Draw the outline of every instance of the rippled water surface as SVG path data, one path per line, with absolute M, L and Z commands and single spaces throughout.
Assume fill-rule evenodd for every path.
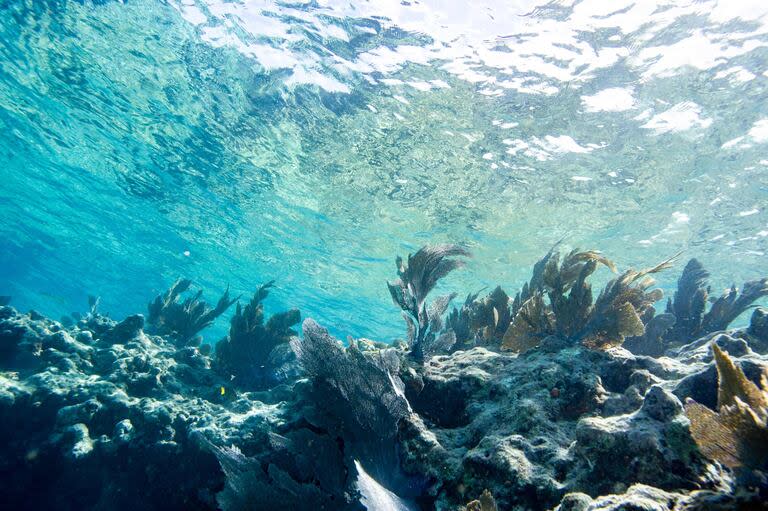
M 443 285 L 463 293 L 499 283 L 512 292 L 528 277 L 532 263 L 562 236 L 572 246 L 602 249 L 622 267 L 652 264 L 682 249 L 706 263 L 716 287 L 764 275 L 768 269 L 768 4 L 762 1 L 580 1 L 570 2 L 348 1 L 321 0 L 310 2 L 189 0 L 65 1 L 0 1 L 0 293 L 13 295 L 14 305 L 56 315 L 84 309 L 88 293 L 102 295 L 103 309 L 118 317 L 144 309 L 149 299 L 181 274 L 195 280 L 212 300 L 229 284 L 236 292 L 249 293 L 263 280 L 278 280 L 272 309 L 295 305 L 342 335 L 371 336 L 385 341 L 403 333 L 398 311 L 391 305 L 385 282 L 394 275 L 394 258 L 429 242 L 463 242 L 476 254 L 468 268 L 449 277 Z M 678 272 L 660 278 L 671 287 Z

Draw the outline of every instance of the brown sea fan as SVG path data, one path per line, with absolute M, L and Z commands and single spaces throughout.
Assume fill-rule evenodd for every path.
M 690 399 L 685 406 L 686 413 L 691 422 L 691 434 L 704 455 L 733 469 L 756 470 L 765 471 L 768 467 L 768 375 L 762 374 L 760 388 L 748 379 L 738 365 L 713 342 L 712 347 L 718 373 L 718 411 L 716 412 Z

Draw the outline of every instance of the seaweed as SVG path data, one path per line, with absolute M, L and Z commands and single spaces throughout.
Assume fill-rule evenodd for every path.
M 603 264 L 615 273 L 616 268 L 614 263 L 595 250 L 580 251 L 576 249 L 572 250 L 560 264 L 560 253 L 556 250 L 562 241 L 561 239 L 549 250 L 547 254 L 534 265 L 532 278 L 517 294 L 512 302 L 511 311 L 513 317 L 526 301 L 531 298 L 537 292 L 552 291 L 561 295 L 569 290 L 579 277 L 586 264 L 590 261 Z
M 629 270 L 609 282 L 593 304 L 591 285 L 587 280 L 601 264 L 616 272 L 615 264 L 600 253 L 594 250 L 582 251 L 574 249 L 561 260 L 555 245 L 534 267 L 532 278 L 515 297 L 512 306 L 513 318 L 502 340 L 502 349 L 523 352 L 536 347 L 547 337 L 553 335 L 597 349 L 602 349 L 621 344 L 626 336 L 643 334 L 645 328 L 639 317 L 662 295 L 660 290 L 647 291 L 654 281 L 646 276 L 669 267 L 670 259 L 653 268 L 639 271 Z
M 453 331 L 456 337 L 456 343 L 455 347 L 462 347 L 467 346 L 474 337 L 474 333 L 470 327 L 472 310 L 480 292 L 468 294 L 460 309 L 454 306 L 445 319 L 445 329 Z
M 726 329 L 728 325 L 760 298 L 768 295 L 768 277 L 745 282 L 740 293 L 734 284 L 713 302 L 708 312 L 705 307 L 712 289 L 707 284 L 709 274 L 697 259 L 690 259 L 678 281 L 678 287 L 673 300 L 668 301 L 667 312 L 675 315 L 677 322 L 667 337 L 669 343 L 684 343 L 710 333 Z
M 760 388 L 750 381 L 739 366 L 713 342 L 711 345 L 718 373 L 718 403 L 716 412 L 690 399 L 686 400 L 685 411 L 691 422 L 690 431 L 702 454 L 721 463 L 747 477 L 754 471 L 765 472 L 768 468 L 768 374 L 762 373 Z
M 243 307 L 238 302 L 234 316 L 231 320 L 229 334 L 215 345 L 214 368 L 221 374 L 232 377 L 234 383 L 242 388 L 253 389 L 265 389 L 282 380 L 280 363 L 284 357 L 278 348 L 282 346 L 288 348 L 289 338 L 298 334 L 290 328 L 299 323 L 301 319 L 299 309 L 292 309 L 274 315 L 265 323 L 263 302 L 275 282 L 271 281 L 259 287 L 248 304 Z
M 471 257 L 471 253 L 458 245 L 444 244 L 423 247 L 413 255 L 409 254 L 407 265 L 399 255 L 396 262 L 399 277 L 394 283 L 386 282 L 394 303 L 401 308 L 408 330 L 408 343 L 412 357 L 421 362 L 433 354 L 446 351 L 455 343 L 456 335 L 451 331 L 440 332 L 443 326 L 442 316 L 455 294 L 438 297 L 428 307 L 425 300 L 439 280 L 454 270 L 463 266 L 465 262 L 457 257 Z
M 768 277 L 760 279 L 748 281 L 744 283 L 740 292 L 734 285 L 723 293 L 718 299 L 714 301 L 710 309 L 705 315 L 702 321 L 702 332 L 708 333 L 726 329 L 740 314 L 753 306 L 752 304 L 758 299 L 768 295 Z
M 159 335 L 166 335 L 172 337 L 178 345 L 184 345 L 191 342 L 199 344 L 200 339 L 193 339 L 197 334 L 209 325 L 239 299 L 239 297 L 230 299 L 228 288 L 218 301 L 214 308 L 210 308 L 206 302 L 201 300 L 202 290 L 198 290 L 195 294 L 187 298 L 182 302 L 179 297 L 191 287 L 192 281 L 188 279 L 178 279 L 166 292 L 158 296 L 148 304 L 149 316 L 147 322 L 151 333 Z
M 557 268 L 559 253 L 555 250 L 562 240 L 556 243 L 548 252 L 545 256 L 534 264 L 531 280 L 524 284 L 522 288 L 516 295 L 511 305 L 511 314 L 513 318 L 522 307 L 524 303 L 531 299 L 537 292 L 540 293 L 544 290 L 544 278 L 545 268 L 551 265 Z
M 469 294 L 460 309 L 454 307 L 447 317 L 445 323 L 445 330 L 453 331 L 456 336 L 456 344 L 454 348 L 463 348 L 481 344 L 488 344 L 501 340 L 511 322 L 510 299 L 506 292 L 498 285 L 492 292 L 482 299 L 478 299 L 479 292 L 474 294 Z

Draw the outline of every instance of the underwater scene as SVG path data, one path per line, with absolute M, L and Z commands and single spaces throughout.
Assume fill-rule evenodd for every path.
M 762 0 L 0 0 L 0 510 L 648 511 L 768 510 L 768 3 Z

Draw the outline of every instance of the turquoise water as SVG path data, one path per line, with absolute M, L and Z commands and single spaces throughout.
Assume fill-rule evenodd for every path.
M 212 301 L 229 285 L 234 292 L 247 294 L 269 279 L 278 284 L 267 305 L 274 311 L 294 305 L 344 338 L 347 334 L 389 340 L 404 334 L 398 310 L 391 304 L 385 281 L 395 277 L 394 257 L 435 241 L 464 243 L 476 254 L 470 265 L 440 284 L 461 294 L 500 283 L 512 293 L 529 277 L 531 264 L 564 235 L 568 245 L 601 249 L 622 268 L 653 264 L 683 249 L 711 269 L 715 288 L 766 275 L 768 268 L 768 5 L 760 1 L 599 2 L 495 2 L 381 1 L 252 2 L 207 0 L 51 1 L 0 1 L 0 294 L 11 295 L 17 309 L 34 308 L 53 317 L 87 308 L 87 294 L 102 296 L 102 310 L 118 317 L 146 309 L 146 303 L 179 276 L 192 278 Z M 210 340 L 223 332 L 228 314 L 207 334 Z M 659 280 L 669 290 L 679 273 L 677 269 Z

